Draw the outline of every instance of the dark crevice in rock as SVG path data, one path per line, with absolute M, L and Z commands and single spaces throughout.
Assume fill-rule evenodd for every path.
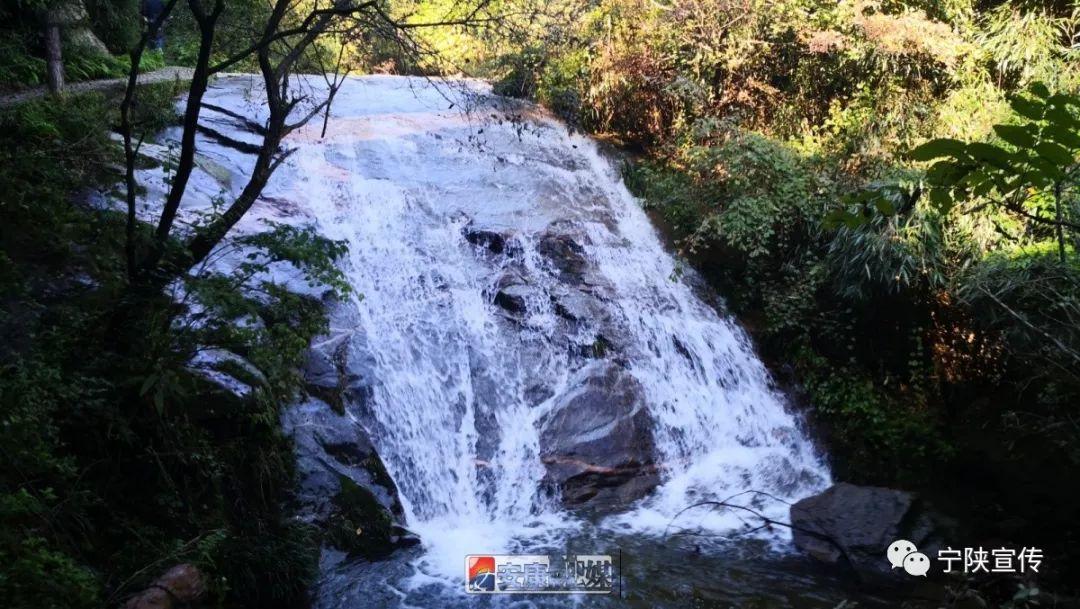
M 265 126 L 252 120 L 248 117 L 242 114 L 235 112 L 224 107 L 203 101 L 201 105 L 205 108 L 226 116 L 233 119 L 234 124 L 243 129 L 250 132 L 261 136 L 266 134 L 267 130 Z
M 200 124 L 197 130 L 204 135 L 213 139 L 223 146 L 236 150 L 241 153 L 255 155 L 259 154 L 261 147 L 258 145 L 242 141 L 231 137 L 204 125 Z

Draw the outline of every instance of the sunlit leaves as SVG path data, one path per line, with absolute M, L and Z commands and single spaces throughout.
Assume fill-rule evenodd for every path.
M 1039 195 L 1065 182 L 1073 183 L 1080 180 L 1080 97 L 1061 93 L 1051 95 L 1046 85 L 1035 83 L 1029 87 L 1027 94 L 1014 97 L 1009 101 L 1019 120 L 1014 124 L 1000 124 L 993 127 L 997 141 L 967 143 L 954 139 L 933 139 L 911 150 L 908 156 L 910 160 L 930 164 L 926 170 L 924 186 L 932 207 L 944 212 L 958 204 L 977 200 L 998 205 L 1013 213 L 1030 216 L 1039 210 L 1025 207 L 1034 204 Z M 876 186 L 847 201 L 841 209 L 833 211 L 826 220 L 827 224 L 854 226 L 866 221 L 875 212 L 889 217 L 902 207 L 894 203 L 897 186 Z

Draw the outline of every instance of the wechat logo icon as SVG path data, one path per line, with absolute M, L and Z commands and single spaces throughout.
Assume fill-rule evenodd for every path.
M 887 558 L 893 569 L 902 567 L 907 574 L 914 576 L 926 576 L 930 566 L 929 557 L 918 551 L 914 543 L 906 540 L 896 540 L 887 549 Z

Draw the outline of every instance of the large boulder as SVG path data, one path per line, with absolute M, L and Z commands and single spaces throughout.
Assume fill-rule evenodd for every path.
M 570 507 L 587 506 L 594 511 L 608 511 L 624 506 L 646 495 L 659 483 L 651 421 L 643 402 L 641 387 L 627 371 L 612 362 L 598 360 L 583 369 L 572 389 L 559 398 L 541 425 L 541 458 L 547 469 L 546 483 L 557 488 L 564 504 Z
M 572 236 L 553 232 L 549 232 L 540 236 L 536 250 L 549 261 L 558 272 L 561 279 L 566 283 L 575 284 L 582 283 L 587 266 L 587 261 L 584 254 L 584 249 Z
M 943 545 L 942 533 L 949 527 L 943 518 L 932 511 L 913 493 L 887 488 L 838 483 L 817 495 L 800 500 L 789 509 L 795 545 L 811 556 L 825 563 L 850 566 L 863 580 L 882 583 L 887 581 L 910 582 L 910 577 L 898 569 L 893 569 L 886 555 L 887 550 L 894 541 L 906 540 L 933 560 Z
M 404 515 L 396 487 L 365 431 L 349 414 L 335 412 L 327 403 L 314 398 L 287 408 L 282 417 L 283 428 L 294 440 L 299 478 L 298 498 L 301 518 L 324 531 L 330 544 L 343 550 L 374 558 L 388 554 L 397 548 L 416 544 L 418 539 L 404 528 Z
M 183 563 L 171 568 L 158 578 L 146 589 L 133 597 L 124 605 L 124 609 L 171 609 L 175 607 L 189 607 L 196 603 L 204 597 L 207 591 L 206 578 L 198 568 L 191 564 Z
M 47 24 L 62 27 L 68 45 L 85 53 L 91 53 L 106 57 L 110 55 L 108 47 L 91 29 L 91 19 L 84 2 L 80 0 L 68 0 L 64 2 L 53 3 L 44 15 Z

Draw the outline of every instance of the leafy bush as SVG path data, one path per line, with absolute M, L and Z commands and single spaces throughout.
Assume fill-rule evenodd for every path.
M 0 305 L 0 434 L 6 466 L 0 474 L 0 558 L 7 566 L 0 577 L 0 593 L 11 607 L 92 607 L 117 605 L 172 562 L 191 560 L 206 569 L 221 605 L 289 608 L 302 604 L 316 566 L 319 539 L 315 533 L 296 524 L 284 508 L 294 483 L 293 452 L 278 423 L 279 409 L 298 391 L 297 365 L 311 338 L 327 326 L 322 304 L 267 281 L 269 265 L 293 264 L 315 284 L 340 293 L 346 287 L 333 261 L 344 249 L 307 229 L 282 226 L 236 242 L 253 253 L 231 276 L 209 275 L 189 277 L 185 303 L 127 291 L 122 250 L 124 224 L 120 214 L 76 204 L 88 186 L 114 184 L 117 147 L 106 136 L 116 112 L 99 94 L 31 102 L 0 113 L 0 190 L 0 278 L 5 296 Z M 173 84 L 140 89 L 135 115 L 136 132 L 155 130 L 175 119 Z M 209 349 L 227 349 L 243 357 L 217 363 L 220 371 L 250 384 L 248 398 L 227 394 L 190 366 L 193 356 Z
M 7 88 L 16 88 L 24 86 L 35 86 L 43 83 L 46 72 L 46 64 L 43 58 L 34 56 L 26 52 L 30 45 L 30 34 L 19 30 L 0 32 L 0 86 Z
M 112 53 L 119 55 L 125 55 L 133 48 L 140 38 L 143 21 L 140 0 L 82 0 L 90 18 L 90 23 L 93 31 L 105 44 Z

